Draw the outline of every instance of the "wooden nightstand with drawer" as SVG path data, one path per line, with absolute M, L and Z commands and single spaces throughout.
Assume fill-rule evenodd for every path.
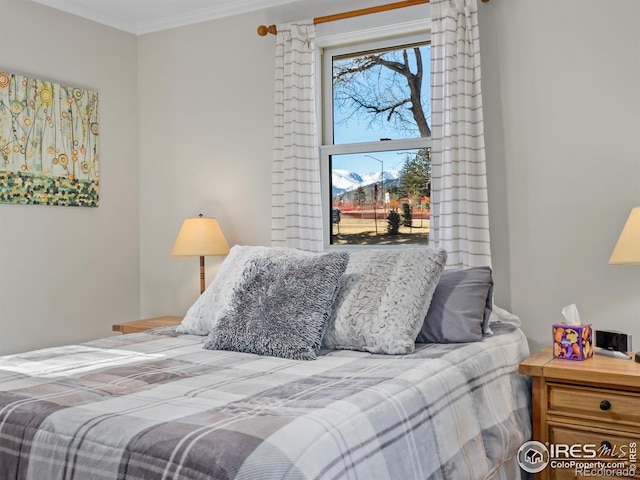
M 597 450 L 597 458 L 604 457 L 629 463 L 633 458 L 633 449 L 640 446 L 640 364 L 633 361 L 596 355 L 584 361 L 553 359 L 551 347 L 547 347 L 520 364 L 519 372 L 532 377 L 533 439 L 548 445 L 578 445 L 575 453 L 584 454 L 585 460 L 592 455 L 590 451 L 581 452 L 582 446 L 587 445 Z M 536 477 L 543 479 L 564 479 L 585 478 L 570 468 L 553 468 L 549 466 Z M 633 467 L 631 478 L 640 478 L 640 472 Z M 621 478 L 604 476 L 596 478 Z
M 179 316 L 160 316 L 162 317 L 157 317 L 119 323 L 112 326 L 112 331 L 124 334 L 141 332 L 147 330 L 160 327 L 177 325 L 182 321 L 183 317 Z

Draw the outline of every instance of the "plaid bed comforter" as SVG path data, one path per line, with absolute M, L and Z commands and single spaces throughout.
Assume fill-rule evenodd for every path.
M 84 344 L 0 357 L 0 480 L 110 479 L 126 480 L 149 479 L 454 479 L 487 478 L 502 462 L 513 456 L 530 435 L 529 391 L 526 379 L 517 373 L 517 364 L 529 354 L 523 332 L 507 324 L 492 325 L 494 335 L 479 343 L 459 345 L 419 345 L 415 353 L 400 357 L 349 351 L 328 352 L 315 361 L 297 361 L 239 353 L 202 350 L 203 337 L 174 334 L 172 328 L 108 338 Z

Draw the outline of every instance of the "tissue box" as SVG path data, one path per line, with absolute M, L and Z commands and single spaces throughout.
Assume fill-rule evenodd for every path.
M 557 324 L 553 326 L 553 346 L 554 358 L 560 358 L 574 360 L 584 360 L 593 356 L 592 335 L 592 328 L 591 324 L 585 325 L 575 325 Z

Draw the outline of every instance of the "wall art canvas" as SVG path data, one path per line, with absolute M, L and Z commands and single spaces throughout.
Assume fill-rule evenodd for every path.
M 0 203 L 55 205 L 97 207 L 99 203 L 98 93 L 88 90 L 0 70 Z

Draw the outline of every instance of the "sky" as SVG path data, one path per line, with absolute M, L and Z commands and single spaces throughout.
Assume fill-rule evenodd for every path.
M 407 151 L 402 152 L 392 151 L 379 151 L 365 154 L 333 155 L 332 160 L 332 167 L 336 169 L 352 171 L 361 175 L 381 171 L 382 163 L 385 171 L 400 170 L 404 164 Z M 353 116 L 344 123 L 345 113 L 337 109 L 334 113 L 334 143 L 339 144 L 378 141 L 382 138 L 398 139 L 407 136 L 400 133 L 390 125 L 386 128 L 380 127 L 376 124 L 375 129 L 368 128 L 367 121 Z M 422 54 L 424 71 L 422 89 L 423 97 L 427 97 L 423 102 L 429 123 L 431 117 L 429 96 L 430 74 L 430 47 L 422 47 Z M 389 72 L 386 68 L 381 70 Z

